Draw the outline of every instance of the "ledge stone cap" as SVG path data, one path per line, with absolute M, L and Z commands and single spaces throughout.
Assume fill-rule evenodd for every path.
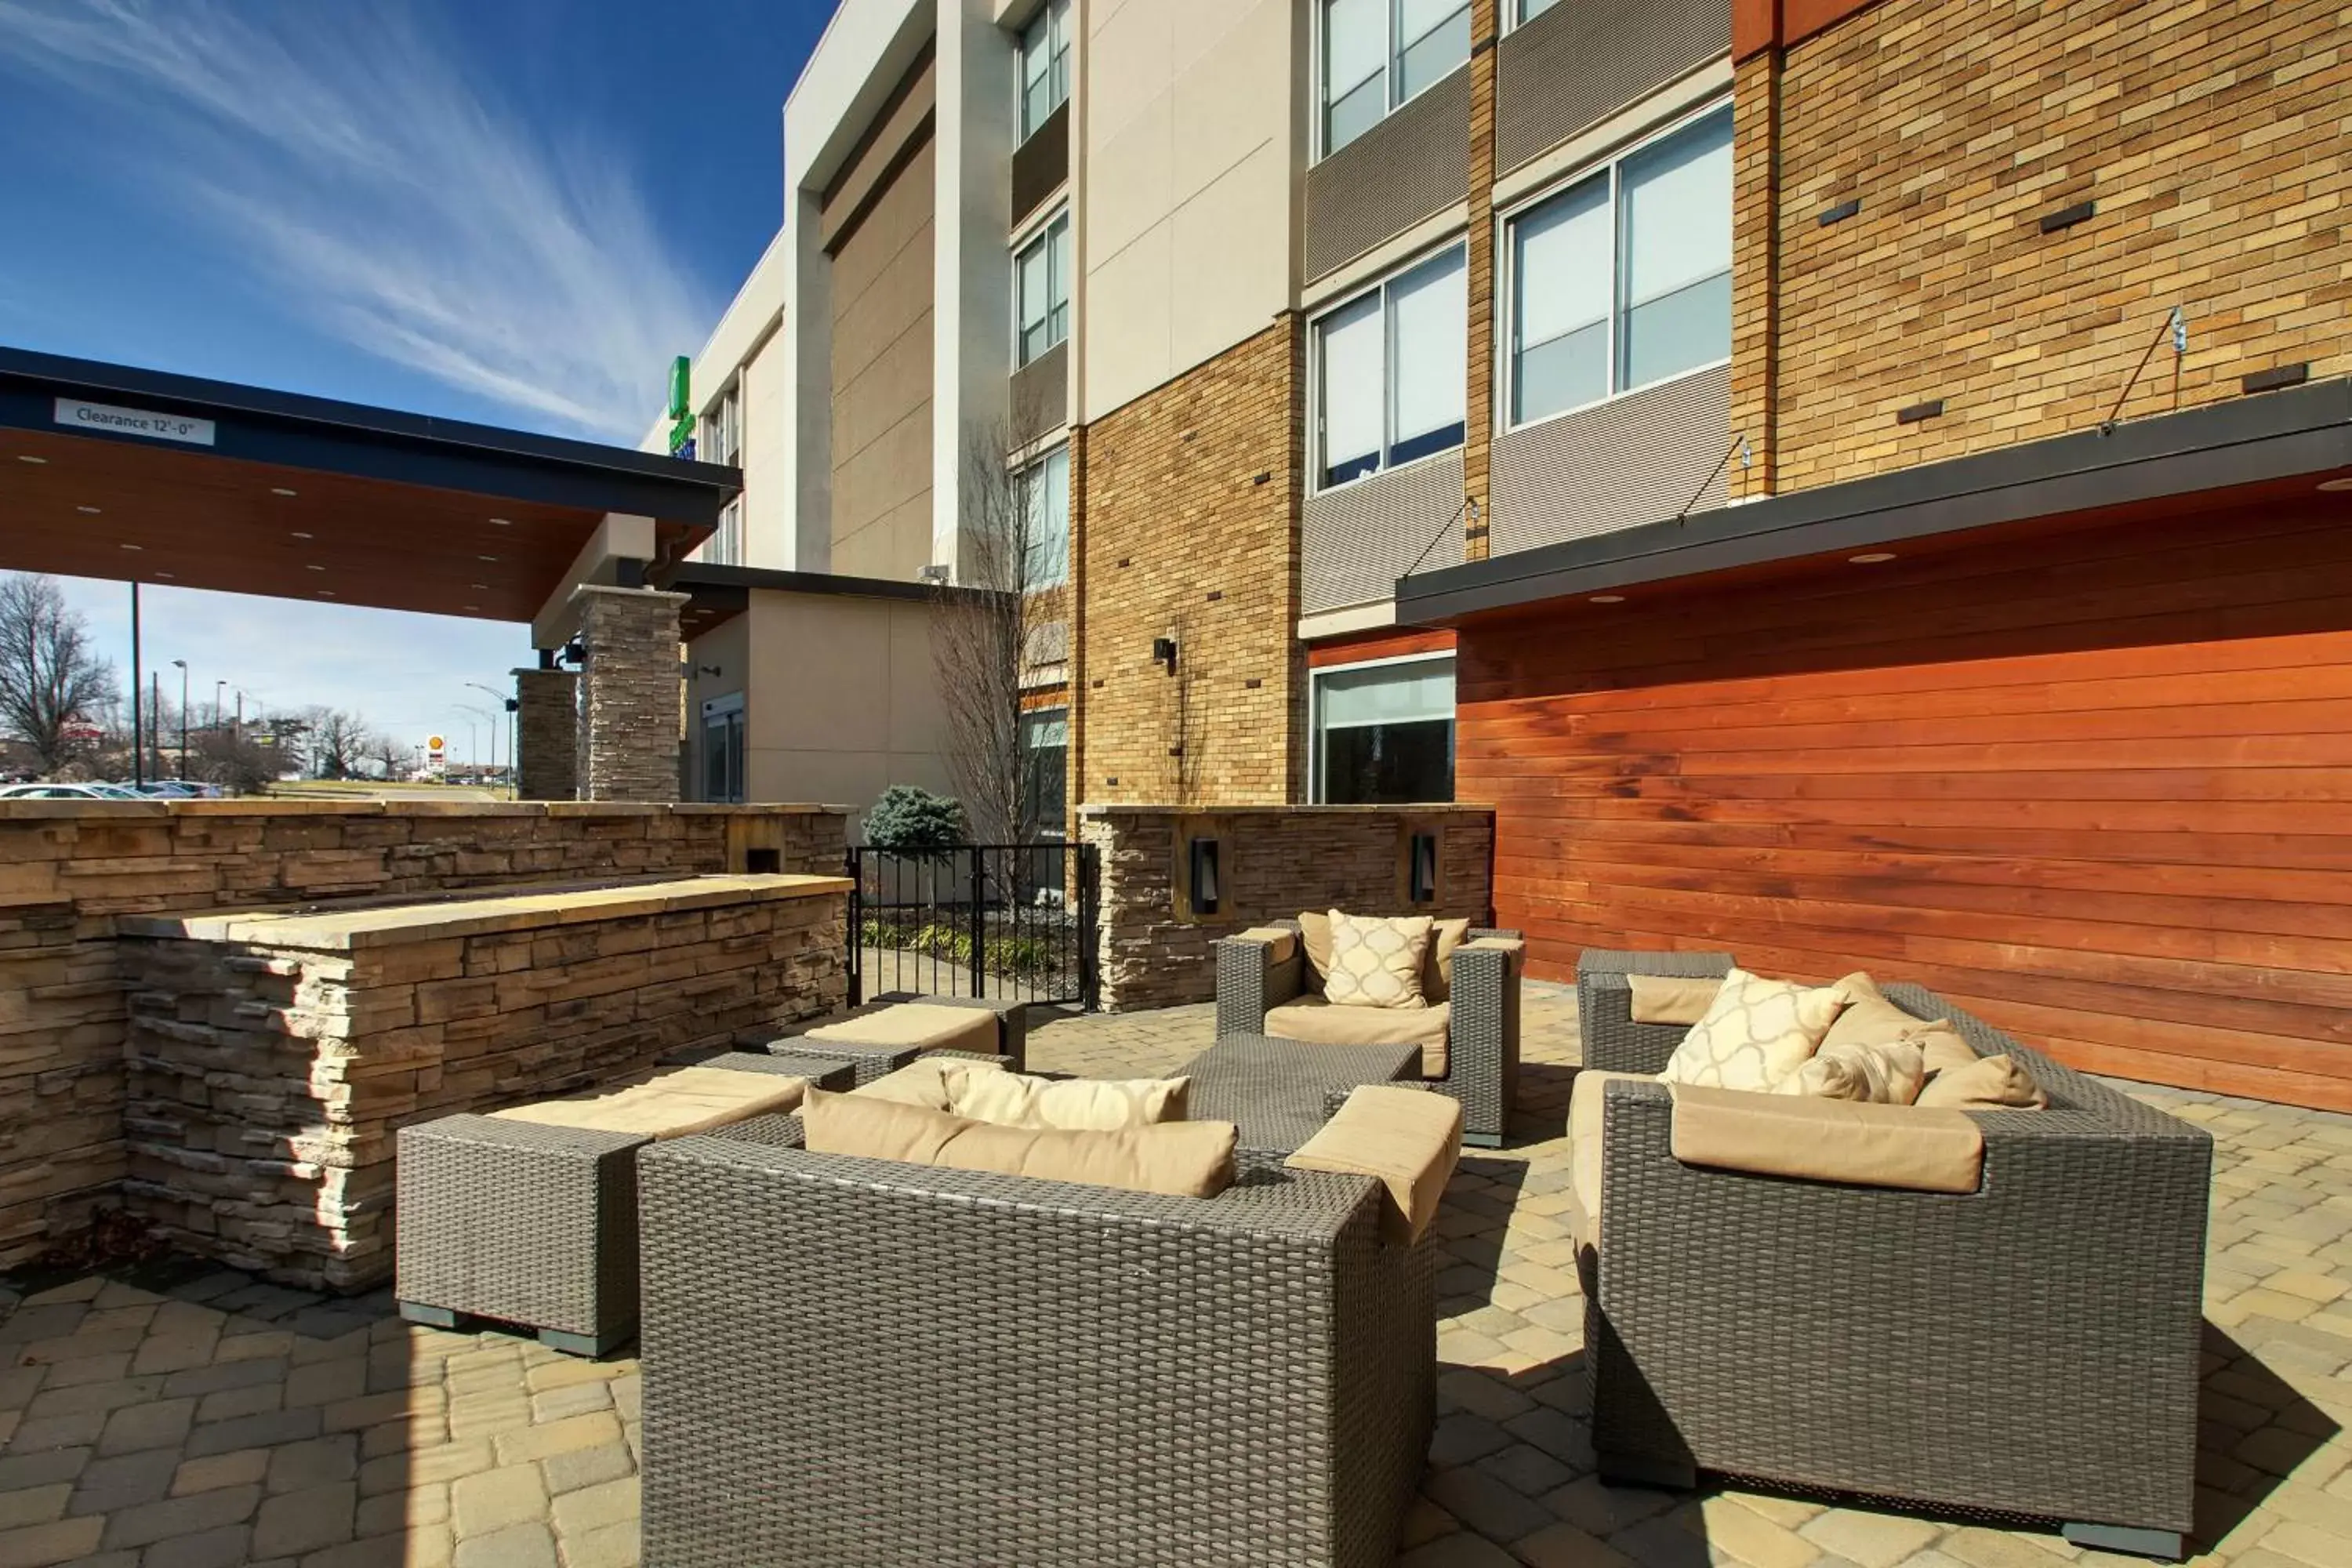
M 0 820 L 82 818 L 99 823 L 162 820 L 184 816 L 303 816 L 527 817 L 530 816 L 601 817 L 647 816 L 661 815 L 768 817 L 782 816 L 849 816 L 852 806 L 803 803 L 748 804 L 460 801 L 424 799 L 273 799 L 251 798 L 137 801 L 26 799 L 0 800 Z
M 1496 807 L 1485 804 L 1451 802 L 1401 805 L 1343 805 L 1228 804 L 1181 805 L 1171 804 L 1079 804 L 1078 815 L 1093 817 L 1168 816 L 1427 816 L 1452 814 L 1492 815 Z
M 681 910 L 848 894 L 854 885 L 847 878 L 787 874 L 707 876 L 594 889 L 455 897 L 362 908 L 245 910 L 187 915 L 124 916 L 115 922 L 119 935 L 336 952 L 520 931 Z

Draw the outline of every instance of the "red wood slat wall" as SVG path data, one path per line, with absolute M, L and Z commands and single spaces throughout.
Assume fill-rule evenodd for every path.
M 1530 932 L 1532 973 L 1568 979 L 1582 946 L 1723 948 L 1760 972 L 1825 980 L 1855 967 L 1921 983 L 2080 1068 L 2220 1091 L 2352 1110 L 2352 505 L 2316 495 L 2304 501 L 1931 554 L 1869 569 L 1840 563 L 1796 581 L 1696 593 L 1635 592 L 1624 606 L 1570 605 L 1460 632 L 1458 799 L 1498 807 L 1496 897 L 1500 921 Z

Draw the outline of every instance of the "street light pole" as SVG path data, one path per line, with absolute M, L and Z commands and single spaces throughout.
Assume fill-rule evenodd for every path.
M 506 698 L 505 693 L 478 682 L 468 681 L 463 683 L 467 687 L 491 696 L 499 706 L 493 710 L 493 713 L 502 710 Z M 498 732 L 499 728 L 494 717 L 487 721 L 490 725 L 491 732 L 490 763 L 491 772 L 496 773 L 498 766 Z M 512 766 L 513 759 L 510 747 L 509 762 Z
M 176 658 L 171 662 L 181 671 L 183 678 L 183 700 L 180 719 L 180 740 L 177 775 L 184 782 L 187 776 L 186 765 L 188 743 L 189 674 L 186 660 Z
M 140 597 L 138 582 L 134 579 L 131 584 L 132 669 L 131 686 L 131 705 L 133 711 L 133 741 L 134 786 L 142 786 L 146 781 L 144 766 L 145 729 L 136 679 L 142 666 Z

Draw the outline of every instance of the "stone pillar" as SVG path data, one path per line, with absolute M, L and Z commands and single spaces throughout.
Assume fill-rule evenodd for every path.
M 577 677 L 573 672 L 551 668 L 523 668 L 513 669 L 517 692 L 517 799 L 532 801 L 573 800 L 577 794 Z
M 588 800 L 675 802 L 679 798 L 679 747 L 683 686 L 680 667 L 679 608 L 688 595 L 645 589 L 583 585 L 573 595 L 584 658 L 579 679 L 579 716 L 576 746 L 578 795 Z

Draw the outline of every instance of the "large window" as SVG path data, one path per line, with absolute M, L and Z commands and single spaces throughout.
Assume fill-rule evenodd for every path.
M 1071 0 L 1048 0 L 1024 30 L 1021 44 L 1021 132 L 1024 140 L 1034 133 L 1069 97 Z
M 1466 373 L 1466 303 L 1464 251 L 1458 247 L 1397 276 L 1319 319 L 1315 326 L 1318 489 L 1335 486 L 1463 444 Z
M 1064 210 L 1018 252 L 1014 260 L 1019 363 L 1024 366 L 1066 339 L 1069 331 L 1070 247 L 1068 213 Z
M 1516 22 L 1523 24 L 1550 8 L 1559 0 L 1517 0 Z
M 1321 0 L 1322 152 L 1325 156 L 1345 146 L 1407 100 L 1452 72 L 1469 58 L 1471 9 L 1465 0 Z
M 1024 711 L 1021 722 L 1023 820 L 1020 836 L 1026 839 L 1045 838 L 1058 839 L 1065 836 L 1065 796 L 1066 788 L 1067 711 L 1066 708 Z M 1057 875 L 1040 879 L 1058 880 Z
M 702 417 L 696 455 L 709 462 L 733 466 L 740 462 L 741 451 L 741 383 L 732 383 Z M 741 521 L 743 504 L 740 496 L 729 503 L 719 517 L 717 532 L 698 550 L 699 560 L 712 563 L 739 564 L 742 559 Z
M 736 693 L 702 703 L 702 800 L 707 803 L 741 803 L 745 797 L 745 725 L 743 695 Z
M 1021 588 L 1030 591 L 1057 586 L 1067 578 L 1069 541 L 1069 450 L 1063 445 L 1022 469 L 1016 477 L 1016 491 L 1023 516 L 1024 563 Z
M 1514 425 L 1542 418 L 1726 360 L 1731 352 L 1732 113 L 1727 106 L 1637 151 L 1513 217 L 1508 226 L 1510 283 L 1509 413 Z
M 1451 654 L 1316 671 L 1314 682 L 1315 733 L 1314 796 L 1318 803 L 1339 805 L 1449 802 L 1454 795 L 1454 661 Z

